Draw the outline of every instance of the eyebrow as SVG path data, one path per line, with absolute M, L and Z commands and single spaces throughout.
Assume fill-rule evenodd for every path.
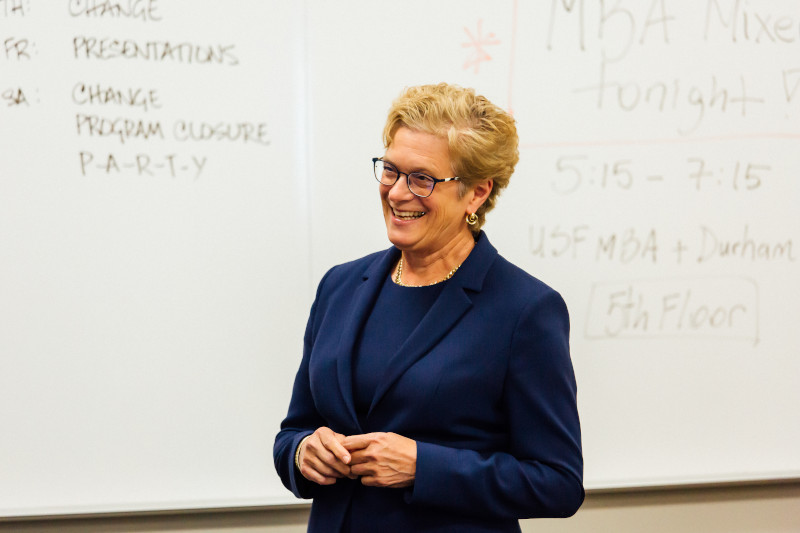
M 424 174 L 429 177 L 433 177 L 433 172 L 424 167 L 419 169 L 413 170 L 409 173 L 415 173 Z M 384 157 L 380 158 L 385 162 L 390 164 L 399 170 L 399 165 L 384 156 Z

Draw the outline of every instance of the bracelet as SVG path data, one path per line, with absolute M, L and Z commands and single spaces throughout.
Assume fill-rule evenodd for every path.
M 299 472 L 300 469 L 299 458 L 301 449 L 306 440 L 312 436 L 314 434 L 310 434 L 306 436 L 299 442 L 299 443 L 296 449 L 294 457 L 294 463 Z

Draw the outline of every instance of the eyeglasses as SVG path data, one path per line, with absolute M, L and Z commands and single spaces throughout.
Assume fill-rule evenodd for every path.
M 384 161 L 380 158 L 373 158 L 374 170 L 375 177 L 381 184 L 391 186 L 395 184 L 401 175 L 406 175 L 407 179 L 407 186 L 411 193 L 419 197 L 429 197 L 432 193 L 436 184 L 442 182 L 446 182 L 461 179 L 457 177 L 442 179 L 435 178 L 420 172 L 405 173 L 401 172 L 392 164 Z

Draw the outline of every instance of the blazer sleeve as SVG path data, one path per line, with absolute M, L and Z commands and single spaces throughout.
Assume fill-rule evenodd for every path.
M 549 290 L 545 295 L 527 306 L 520 315 L 511 340 L 511 352 L 504 390 L 504 407 L 507 414 L 509 441 L 507 451 L 489 453 L 418 442 L 415 485 L 406 494 L 407 503 L 438 507 L 467 515 L 503 518 L 566 517 L 575 513 L 585 498 L 582 482 L 583 468 L 579 421 L 576 402 L 576 384 L 569 353 L 569 322 L 566 304 L 557 292 Z
M 294 457 L 297 447 L 302 439 L 320 427 L 326 425 L 325 421 L 317 411 L 311 393 L 309 377 L 309 359 L 314 342 L 316 313 L 320 300 L 323 286 L 330 272 L 330 270 L 319 283 L 315 300 L 311 309 L 304 336 L 303 356 L 294 383 L 287 416 L 282 422 L 273 447 L 273 457 L 276 470 L 284 486 L 299 498 L 312 498 L 318 485 L 306 479 L 295 467 Z

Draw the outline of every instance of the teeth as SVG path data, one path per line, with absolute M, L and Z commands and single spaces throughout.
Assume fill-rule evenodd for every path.
M 397 217 L 404 220 L 411 220 L 419 218 L 425 215 L 425 212 L 411 211 L 399 211 L 393 208 L 392 207 L 393 214 Z

